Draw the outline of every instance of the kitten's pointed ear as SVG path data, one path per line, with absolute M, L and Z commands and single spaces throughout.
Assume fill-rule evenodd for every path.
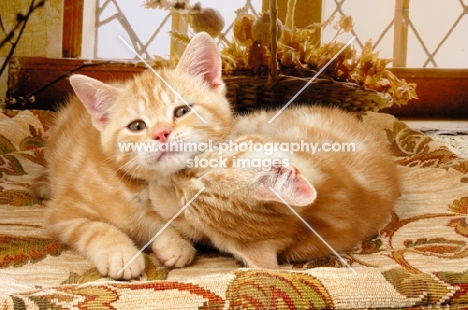
M 108 121 L 108 110 L 115 102 L 118 94 L 118 90 L 117 88 L 103 83 L 87 76 L 77 74 L 70 77 L 70 82 L 76 95 L 82 102 L 91 116 L 93 125 L 100 131 Z
M 287 202 L 290 206 L 299 207 L 304 207 L 312 203 L 317 198 L 317 193 L 315 189 L 299 171 L 299 170 L 292 166 L 284 167 L 282 166 L 277 168 L 272 168 L 268 171 L 259 173 L 254 183 L 255 192 L 253 193 L 260 199 L 271 200 L 283 203 L 282 199 Z
M 222 65 L 219 50 L 214 40 L 206 33 L 202 32 L 195 35 L 187 46 L 177 66 L 176 70 L 180 70 L 189 73 L 190 75 L 202 77 L 212 88 L 221 94 L 225 94 L 225 85 L 222 79 Z

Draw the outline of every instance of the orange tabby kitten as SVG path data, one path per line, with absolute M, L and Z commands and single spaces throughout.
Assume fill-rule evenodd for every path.
M 46 225 L 53 235 L 90 259 L 102 274 L 114 278 L 130 279 L 140 275 L 145 269 L 145 260 L 140 254 L 120 275 L 120 271 L 138 252 L 139 248 L 159 232 L 165 223 L 153 209 L 152 203 L 163 207 L 172 201 L 166 201 L 164 196 L 154 197 L 151 204 L 148 193 L 148 182 L 169 183 L 171 174 L 185 167 L 187 161 L 195 152 L 172 151 L 161 149 L 135 151 L 120 149 L 124 143 L 136 143 L 156 147 L 169 142 L 186 141 L 197 142 L 221 136 L 231 121 L 230 107 L 224 96 L 225 88 L 221 78 L 221 60 L 216 44 L 207 34 L 198 34 L 192 40 L 175 70 L 164 70 L 159 72 L 167 85 L 150 69 L 121 86 L 108 85 L 82 75 L 73 75 L 70 80 L 76 95 L 59 113 L 56 126 L 51 131 L 46 154 L 50 182 L 49 193 L 43 187 L 36 190 L 43 195 L 52 197 L 47 203 Z M 194 257 L 195 251 L 191 243 L 169 227 L 153 242 L 151 248 L 166 266 L 182 267 L 190 263 Z
M 396 166 L 388 150 L 388 145 L 374 134 L 372 129 L 361 123 L 351 115 L 340 110 L 316 107 L 300 107 L 286 110 L 268 125 L 275 112 L 260 112 L 240 117 L 234 128 L 233 140 L 229 148 L 220 145 L 219 149 L 202 154 L 189 163 L 191 167 L 172 176 L 177 196 L 182 206 L 204 187 L 203 191 L 186 209 L 184 217 L 189 225 L 185 232 L 195 238 L 208 236 L 211 242 L 222 251 L 232 253 L 249 267 L 276 268 L 279 261 L 303 262 L 315 257 L 329 255 L 332 251 L 286 206 L 284 201 L 301 215 L 309 225 L 337 251 L 345 251 L 374 234 L 388 221 L 399 190 Z M 317 148 L 306 149 L 306 143 L 312 143 Z M 252 145 L 251 149 L 242 149 L 241 144 Z

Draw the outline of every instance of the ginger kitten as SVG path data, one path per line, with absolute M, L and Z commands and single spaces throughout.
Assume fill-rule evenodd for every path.
M 388 221 L 399 192 L 399 186 L 396 165 L 388 150 L 388 145 L 374 134 L 372 129 L 361 123 L 351 115 L 340 110 L 316 107 L 299 107 L 285 110 L 273 123 L 267 124 L 276 112 L 260 112 L 240 117 L 235 125 L 229 149 L 221 147 L 198 156 L 198 165 L 192 161 L 192 167 L 175 174 L 173 180 L 177 196 L 181 205 L 189 201 L 196 193 L 205 188 L 197 198 L 191 202 L 183 215 L 188 227 L 187 235 L 193 230 L 192 237 L 206 236 L 221 251 L 232 253 L 249 267 L 276 268 L 279 262 L 304 262 L 315 257 L 330 255 L 331 251 L 292 212 L 284 202 L 295 210 L 337 251 L 345 251 L 375 234 Z M 243 144 L 258 147 L 247 150 L 234 146 Z M 313 143 L 317 149 L 305 149 L 305 143 Z M 302 150 L 296 150 L 297 143 L 303 143 Z M 280 195 L 280 199 L 270 188 Z M 276 142 L 277 150 L 272 148 Z
M 153 208 L 153 204 L 163 207 L 171 203 L 162 196 L 149 199 L 148 182 L 170 183 L 170 175 L 186 167 L 186 161 L 196 152 L 170 151 L 154 149 L 124 150 L 121 143 L 134 143 L 156 147 L 168 142 L 198 142 L 223 136 L 231 121 L 231 110 L 225 96 L 225 86 L 221 78 L 221 65 L 220 56 L 216 45 L 209 35 L 202 33 L 193 38 L 175 70 L 163 70 L 158 73 L 168 85 L 149 69 L 120 86 L 106 84 L 82 75 L 73 75 L 70 80 L 76 95 L 59 113 L 56 126 L 51 131 L 47 144 L 48 190 L 38 185 L 37 192 L 51 199 L 47 201 L 46 226 L 54 236 L 88 258 L 104 276 L 127 279 L 139 276 L 145 270 L 145 260 L 140 254 L 120 275 L 119 272 L 144 244 L 148 242 L 166 223 Z M 195 251 L 191 243 L 169 226 L 151 245 L 151 249 L 166 266 L 183 267 L 194 259 Z

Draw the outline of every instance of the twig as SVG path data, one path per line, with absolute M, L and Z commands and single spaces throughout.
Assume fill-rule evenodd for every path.
M 20 40 L 24 30 L 25 29 L 30 16 L 35 10 L 43 6 L 46 0 L 41 0 L 39 3 L 35 4 L 36 0 L 32 0 L 27 14 L 25 15 L 21 14 L 17 14 L 17 23 L 15 26 L 6 37 L 0 44 L 0 48 L 7 43 L 11 43 L 12 46 L 2 65 L 0 69 L 0 76 L 2 75 L 9 61 L 13 55 L 17 45 Z M 16 40 L 11 40 L 14 36 L 15 31 L 19 29 L 19 33 Z M 2 30 L 4 28 L 2 22 Z
M 277 26 L 277 0 L 270 0 L 270 8 L 269 6 L 270 12 L 270 33 L 271 37 L 270 46 L 271 55 L 270 64 L 270 73 L 269 78 L 270 82 L 276 82 L 277 76 L 277 33 L 279 30 Z
M 54 85 L 64 79 L 69 77 L 73 73 L 87 67 L 99 66 L 113 63 L 117 63 L 113 61 L 103 61 L 105 62 L 89 63 L 85 63 L 81 65 L 76 68 L 66 72 L 55 79 L 29 94 L 23 97 L 18 97 L 15 101 L 15 98 L 7 98 L 5 103 L 15 104 L 19 104 L 23 106 L 27 101 L 32 102 L 34 97 L 49 87 Z
M 0 17 L 0 28 L 3 32 L 5 34 L 5 38 L 0 44 L 0 49 L 4 44 L 8 43 L 6 42 L 12 43 L 11 38 L 13 37 L 14 33 L 14 31 L 10 31 L 12 32 L 8 33 L 3 23 L 1 16 Z
M 294 19 L 296 3 L 296 0 L 288 0 L 287 7 L 287 13 L 286 15 L 285 26 L 292 31 L 293 36 L 294 38 L 294 31 L 295 33 L 294 24 Z

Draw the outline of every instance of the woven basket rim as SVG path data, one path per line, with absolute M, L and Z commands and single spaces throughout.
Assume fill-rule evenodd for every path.
M 311 78 L 298 77 L 287 75 L 279 75 L 276 81 L 272 83 L 268 76 L 235 75 L 222 77 L 227 87 L 227 97 L 239 108 L 253 108 L 256 106 L 274 106 L 281 102 L 280 98 L 284 98 L 285 102 L 296 97 L 297 92 L 301 89 L 301 94 L 296 98 L 301 102 L 329 102 L 338 106 L 349 107 L 354 106 L 356 110 L 361 106 L 362 110 L 371 108 L 375 111 L 392 105 L 393 101 L 389 95 L 372 89 L 368 89 L 363 86 L 356 83 L 335 80 L 330 78 L 317 78 L 311 81 Z M 302 88 L 308 84 L 308 88 Z M 369 104 L 362 104 L 366 102 Z
M 259 84 L 263 85 L 267 87 L 272 87 L 278 84 L 292 84 L 296 83 L 303 84 L 310 82 L 311 78 L 307 77 L 298 77 L 289 75 L 279 74 L 277 77 L 276 81 L 272 82 L 268 76 L 255 76 L 245 75 L 223 76 L 223 80 L 227 85 L 244 84 L 252 85 Z M 328 85 L 332 84 L 338 87 L 349 88 L 357 90 L 357 89 L 361 90 L 365 92 L 375 93 L 383 97 L 387 97 L 384 94 L 373 89 L 366 88 L 362 85 L 353 82 L 347 81 L 337 81 L 331 78 L 323 77 L 317 77 L 309 84 L 314 85 L 320 84 L 324 85 Z

